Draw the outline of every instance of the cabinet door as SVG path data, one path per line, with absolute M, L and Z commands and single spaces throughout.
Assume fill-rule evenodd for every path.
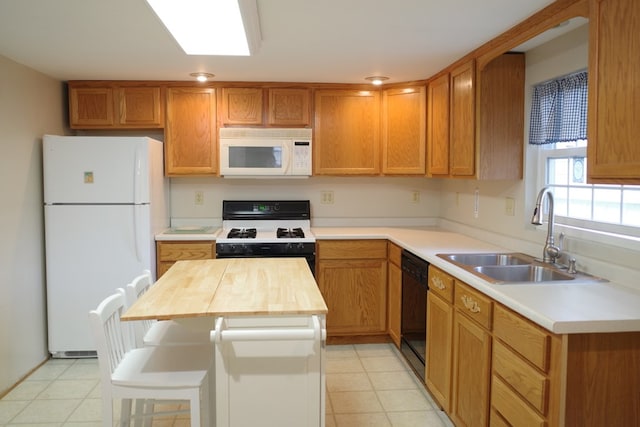
M 453 312 L 453 306 L 429 291 L 427 295 L 427 328 L 426 365 L 425 380 L 427 386 L 437 401 L 445 412 L 450 413 L 451 369 L 452 358 Z
M 327 331 L 329 335 L 345 335 L 386 333 L 386 290 L 387 264 L 386 259 L 367 259 L 365 260 L 322 260 L 318 262 L 318 284 L 329 310 L 327 317 Z
M 427 174 L 431 176 L 449 175 L 449 148 L 450 140 L 449 136 L 450 128 L 450 75 L 447 73 L 429 82 L 427 95 L 428 99 L 427 148 Z
M 310 126 L 310 91 L 306 89 L 280 88 L 273 88 L 268 90 L 269 95 L 268 122 L 269 126 Z
M 478 74 L 479 98 L 477 103 L 478 109 L 478 145 L 477 162 L 478 166 L 477 175 L 478 179 L 522 179 L 523 174 L 524 126 L 524 92 L 525 58 L 523 53 L 508 53 L 497 57 L 487 64 Z
M 636 0 L 591 0 L 590 5 L 590 28 L 588 132 L 588 166 L 587 170 L 589 182 L 640 184 L 640 145 L 638 141 L 640 126 L 638 100 L 640 96 L 640 56 L 637 49 L 640 44 L 640 33 L 636 30 L 640 25 L 640 3 Z
M 388 242 L 387 249 L 388 271 L 388 295 L 387 314 L 388 334 L 399 349 L 401 341 L 402 297 L 402 277 L 401 262 L 402 248 L 392 242 Z
M 182 260 L 215 259 L 215 241 L 170 241 L 172 242 L 156 241 L 157 274 L 157 278 L 161 277 L 176 261 Z
M 472 60 L 451 71 L 451 102 L 450 145 L 450 172 L 452 176 L 473 177 L 475 173 L 475 80 L 474 60 Z
M 162 89 L 159 87 L 121 87 L 116 89 L 118 104 L 118 117 L 117 126 L 125 128 L 162 128 L 164 125 L 164 106 L 162 94 Z
M 382 136 L 382 172 L 386 174 L 409 175 L 425 175 L 426 127 L 426 108 L 425 89 L 422 85 L 414 87 L 388 89 L 383 91 Z
M 401 311 L 402 279 L 402 269 L 397 265 L 390 262 L 388 264 L 388 308 L 387 312 L 388 320 L 388 331 L 390 336 L 397 347 L 400 347 L 401 331 Z
M 109 87 L 95 88 L 83 88 L 69 87 L 69 106 L 70 126 L 75 129 L 92 128 L 111 128 L 114 124 L 114 118 L 113 114 L 114 108 L 113 89 Z
M 323 175 L 364 175 L 379 174 L 380 170 L 380 95 L 378 91 L 334 90 L 318 90 L 315 95 L 314 174 Z
M 491 352 L 491 336 L 487 331 L 457 311 L 454 316 L 454 344 L 452 401 L 451 416 L 456 426 L 486 426 L 488 422 Z
M 214 88 L 168 88 L 167 93 L 167 121 L 165 131 L 165 175 L 170 176 L 193 175 L 214 175 L 217 170 L 216 100 Z
M 222 100 L 221 104 L 222 112 L 222 123 L 226 125 L 259 125 L 263 124 L 263 88 L 223 88 L 221 91 Z

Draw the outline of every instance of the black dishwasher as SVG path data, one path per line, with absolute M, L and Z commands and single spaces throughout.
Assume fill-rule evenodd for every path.
M 405 249 L 402 253 L 401 263 L 402 271 L 402 295 L 401 318 L 401 351 L 417 375 L 424 381 L 425 377 L 426 331 L 426 300 L 428 288 L 428 269 L 429 263 Z

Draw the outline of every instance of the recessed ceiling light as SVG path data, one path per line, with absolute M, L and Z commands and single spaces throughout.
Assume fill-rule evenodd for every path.
M 190 76 L 196 78 L 197 81 L 201 82 L 205 82 L 215 77 L 215 75 L 210 73 L 201 72 L 197 72 L 195 73 L 190 73 Z
M 187 55 L 212 55 L 249 56 L 259 48 L 261 37 L 256 0 L 146 0 L 159 18 Z
M 382 76 L 369 76 L 371 77 L 366 77 L 365 80 L 369 81 L 374 85 L 382 85 L 383 82 L 389 79 L 388 77 Z

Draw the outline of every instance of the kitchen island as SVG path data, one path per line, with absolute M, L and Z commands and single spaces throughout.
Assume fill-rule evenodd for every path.
M 211 405 L 218 426 L 285 425 L 294 421 L 295 425 L 323 426 L 325 413 L 325 379 L 324 375 L 325 319 L 327 308 L 304 258 L 238 258 L 228 259 L 178 261 L 142 296 L 127 311 L 121 319 L 131 321 L 149 319 L 180 321 L 193 327 L 206 327 L 212 330 L 211 336 L 215 350 L 212 365 L 215 381 L 214 404 Z

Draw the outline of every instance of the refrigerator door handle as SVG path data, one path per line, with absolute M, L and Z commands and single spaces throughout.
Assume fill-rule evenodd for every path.
M 143 217 L 140 212 L 142 205 L 133 205 L 133 209 L 134 231 L 134 245 L 136 258 L 138 262 L 142 262 L 142 258 L 141 249 L 143 244 L 142 240 L 143 240 L 142 232 L 143 228 L 142 225 Z
M 142 179 L 142 147 L 136 145 L 134 155 L 134 168 L 133 172 L 134 174 L 133 178 L 134 192 L 134 204 L 138 204 L 142 203 L 142 197 L 141 199 L 143 181 Z

